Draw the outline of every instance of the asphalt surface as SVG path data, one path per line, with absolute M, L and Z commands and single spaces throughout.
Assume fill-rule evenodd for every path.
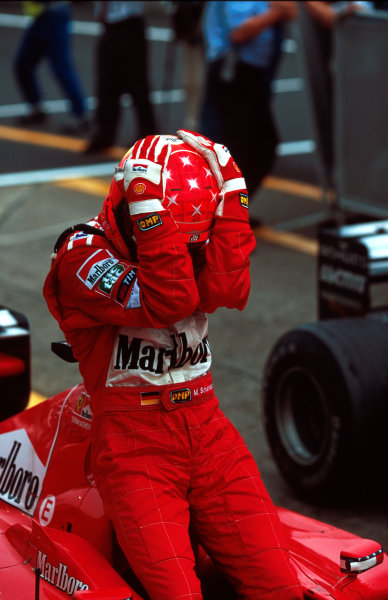
M 216 391 L 222 408 L 243 434 L 258 463 L 264 480 L 274 500 L 278 504 L 380 542 L 388 549 L 388 517 L 384 500 L 377 497 L 362 502 L 350 497 L 347 504 L 337 507 L 310 505 L 295 497 L 279 475 L 266 443 L 261 418 L 261 388 L 263 368 L 271 348 L 281 334 L 300 323 L 317 320 L 316 275 L 316 223 L 328 214 L 317 184 L 316 156 L 310 153 L 285 153 L 278 160 L 271 177 L 251 202 L 252 213 L 264 219 L 265 227 L 256 230 L 257 247 L 252 257 L 252 292 L 247 306 L 243 313 L 221 309 L 210 317 L 210 340 L 214 357 L 213 373 Z M 30 319 L 32 344 L 32 388 L 47 398 L 80 381 L 77 366 L 63 363 L 50 352 L 50 341 L 62 339 L 62 335 L 46 307 L 41 291 L 54 241 L 68 225 L 83 221 L 99 212 L 114 166 L 122 154 L 119 148 L 104 156 L 86 157 L 80 153 L 85 141 L 80 138 L 58 137 L 58 130 L 65 120 L 66 112 L 53 105 L 49 121 L 42 126 L 24 130 L 16 125 L 13 118 L 25 110 L 15 85 L 12 70 L 12 59 L 23 31 L 20 25 L 3 25 L 0 17 L 1 86 L 0 91 L 0 245 L 2 259 L 0 275 L 0 303 L 26 313 Z M 167 101 L 155 105 L 160 122 L 171 131 L 177 130 L 184 118 L 184 104 L 178 93 L 169 96 L 166 80 L 173 90 L 181 90 L 182 61 L 179 49 L 175 52 L 172 73 L 166 78 L 167 42 L 150 41 L 152 91 L 164 90 Z M 311 134 L 303 107 L 303 98 L 295 91 L 275 94 L 274 103 L 283 142 L 309 141 Z M 77 34 L 73 38 L 75 60 L 88 97 L 93 97 L 93 59 L 96 36 Z M 61 92 L 43 64 L 40 73 L 46 101 L 62 100 Z M 298 80 L 295 55 L 287 52 L 278 76 L 280 80 Z M 126 148 L 129 132 L 133 133 L 135 125 L 131 108 L 126 108 L 117 145 Z M 149 4 L 149 25 L 159 31 L 168 27 L 168 18 Z M 75 6 L 75 19 L 85 23 L 94 21 L 90 2 L 77 2 Z M 85 170 L 99 164 L 101 175 L 93 178 L 69 178 L 70 168 L 81 167 Z M 0 15 L 21 15 L 19 3 L 0 2 Z M 53 169 L 64 169 L 62 178 L 54 173 Z

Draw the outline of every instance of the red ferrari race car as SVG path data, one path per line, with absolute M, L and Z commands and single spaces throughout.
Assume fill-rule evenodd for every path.
M 101 500 L 94 484 L 89 462 L 90 432 L 93 415 L 89 397 L 83 385 L 78 385 L 34 407 L 24 410 L 28 397 L 26 385 L 29 380 L 29 341 L 28 320 L 19 313 L 0 307 L 0 371 L 2 383 L 0 439 L 0 599 L 5 600 L 48 600 L 72 598 L 79 600 L 139 600 L 148 598 L 119 550 L 110 521 L 104 513 Z M 388 600 L 388 559 L 379 544 L 279 507 L 279 514 L 284 527 L 291 554 L 305 593 L 305 598 L 347 600 Z M 233 593 L 224 582 L 204 550 L 193 540 L 197 553 L 197 569 L 203 583 L 204 597 L 208 599 L 233 598 Z

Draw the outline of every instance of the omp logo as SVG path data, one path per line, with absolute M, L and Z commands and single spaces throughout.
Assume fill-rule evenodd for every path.
M 198 234 L 192 234 L 190 237 L 189 241 L 191 242 L 195 242 L 199 240 L 200 239 L 200 235 Z
M 134 172 L 147 173 L 148 170 L 148 166 L 140 164 L 133 164 L 131 170 L 131 172 Z
M 56 564 L 51 564 L 47 559 L 47 555 L 38 550 L 36 568 L 40 570 L 42 580 L 43 579 L 60 590 L 68 594 L 68 596 L 73 596 L 74 592 L 78 590 L 88 590 L 89 586 L 79 579 L 73 576 L 68 573 L 68 567 L 64 564 L 60 562 Z
M 41 492 L 42 484 L 46 470 L 35 451 L 27 434 L 24 429 L 21 429 L 0 435 L 0 497 L 3 501 L 16 507 L 32 516 L 35 510 L 37 502 Z
M 158 226 L 162 224 L 162 220 L 159 214 L 157 212 L 146 217 L 141 218 L 136 221 L 140 230 L 145 231 Z
M 183 403 L 191 400 L 191 391 L 187 388 L 183 388 L 185 389 L 175 390 L 170 392 L 170 399 L 172 403 Z
M 85 284 L 88 289 L 92 289 L 97 282 L 101 279 L 103 275 L 119 262 L 118 259 L 113 258 L 112 254 L 106 250 L 98 250 L 85 262 L 77 272 L 78 278 Z
M 244 193 L 240 193 L 240 203 L 242 207 L 247 208 L 248 208 L 248 195 Z

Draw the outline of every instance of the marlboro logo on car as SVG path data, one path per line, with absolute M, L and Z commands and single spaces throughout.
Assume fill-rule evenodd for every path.
M 41 462 L 35 451 L 27 434 L 24 429 L 20 429 L 0 435 L 0 497 L 3 501 L 16 507 L 32 516 L 36 507 L 41 491 L 43 480 L 46 472 L 46 468 Z

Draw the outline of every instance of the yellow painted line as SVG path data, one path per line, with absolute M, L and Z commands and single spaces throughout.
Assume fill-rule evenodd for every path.
M 255 236 L 258 240 L 262 240 L 300 252 L 313 256 L 318 255 L 318 242 L 293 233 L 276 231 L 269 227 L 263 226 L 255 229 L 254 232 Z
M 32 391 L 31 390 L 29 401 L 27 407 L 27 409 L 37 405 L 43 402 L 47 399 L 46 397 L 36 392 Z
M 323 201 L 323 190 L 318 186 L 297 181 L 270 176 L 267 176 L 263 182 L 263 187 L 267 189 L 271 189 L 293 195 L 310 199 L 316 201 Z
M 101 179 L 89 178 L 84 179 L 73 179 L 65 180 L 55 183 L 56 186 L 72 190 L 99 197 L 103 200 L 108 193 L 110 185 L 110 181 L 105 181 Z
M 318 254 L 318 244 L 315 240 L 311 240 L 303 236 L 297 234 L 286 232 L 279 232 L 268 226 L 263 226 L 255 229 L 254 231 L 256 238 L 297 251 L 314 256 Z M 110 182 L 102 180 L 89 178 L 82 180 L 76 179 L 59 182 L 55 185 L 62 187 L 82 192 L 87 194 L 96 195 L 102 199 L 108 194 Z
M 22 129 L 0 125 L 0 138 L 16 142 L 61 149 L 76 152 L 81 152 L 85 147 L 85 141 L 65 136 Z
M 0 138 L 16 142 L 65 150 L 80 153 L 85 149 L 87 142 L 84 140 L 67 136 L 30 130 L 2 125 L 0 125 Z M 323 201 L 323 191 L 319 186 L 273 176 L 267 176 L 263 183 L 263 187 L 267 189 L 272 189 L 294 195 L 307 198 L 318 201 Z M 120 146 L 113 146 L 100 155 L 117 159 L 121 159 L 128 149 Z
M 60 149 L 78 153 L 83 151 L 86 146 L 85 140 L 59 135 L 0 125 L 0 138 L 22 143 Z M 255 230 L 255 236 L 259 239 L 315 256 L 318 251 L 318 245 L 316 241 L 308 239 L 296 234 L 285 232 L 278 232 L 269 227 L 260 227 Z M 323 201 L 323 192 L 320 187 L 302 182 L 271 176 L 267 176 L 263 183 L 263 187 L 316 201 Z M 89 178 L 83 179 L 64 180 L 56 183 L 55 185 L 104 198 L 108 192 L 110 182 L 100 179 Z M 128 149 L 118 146 L 113 146 L 104 152 L 102 155 L 120 160 Z M 45 399 L 32 391 L 30 402 L 34 402 L 38 397 L 37 403 Z
M 34 145 L 54 148 L 80 153 L 86 148 L 87 142 L 84 140 L 67 136 L 41 132 L 0 125 L 0 138 L 21 143 Z M 104 156 L 120 159 L 128 149 L 118 146 L 113 146 L 103 153 Z

